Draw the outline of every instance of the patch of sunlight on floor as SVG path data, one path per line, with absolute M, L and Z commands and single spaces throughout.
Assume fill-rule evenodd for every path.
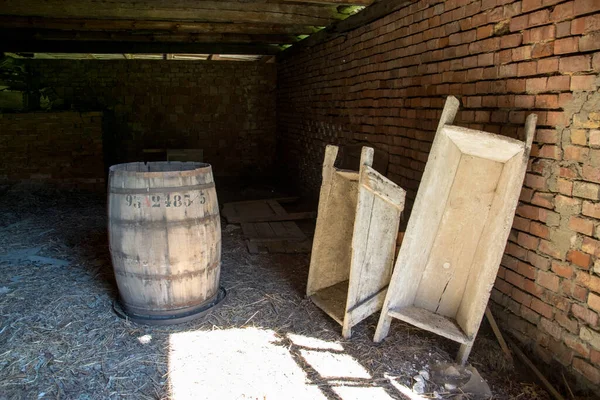
M 379 387 L 361 387 L 343 386 L 338 387 L 333 387 L 334 392 L 341 398 L 344 400 L 394 400 L 383 388 Z
M 169 371 L 171 398 L 175 400 L 197 399 L 327 399 L 317 386 L 309 384 L 306 374 L 293 358 L 274 331 L 254 328 L 208 331 L 198 331 L 175 333 L 170 336 Z
M 213 330 L 174 333 L 170 335 L 169 370 L 170 398 L 174 400 L 201 399 L 237 400 L 246 399 L 258 400 L 287 399 L 326 400 L 325 393 L 336 394 L 341 400 L 388 400 L 393 399 L 381 385 L 382 379 L 374 380 L 370 373 L 353 357 L 345 353 L 342 344 L 301 335 L 289 333 L 282 339 L 273 330 L 256 328 Z M 386 375 L 384 381 L 388 381 L 402 394 L 412 400 L 424 399 L 396 381 L 394 377 Z
M 300 353 L 307 363 L 311 365 L 319 374 L 322 378 L 348 378 L 371 379 L 369 372 L 350 355 L 344 354 L 302 349 Z
M 339 343 L 335 342 L 331 342 L 298 334 L 288 333 L 286 336 L 296 345 L 302 347 L 307 348 L 339 351 L 343 351 L 343 346 Z

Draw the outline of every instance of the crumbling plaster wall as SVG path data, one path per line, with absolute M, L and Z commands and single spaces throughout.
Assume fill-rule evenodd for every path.
M 278 151 L 283 172 L 309 195 L 317 196 L 325 144 L 364 143 L 389 153 L 388 176 L 407 190 L 409 210 L 421 178 L 446 95 L 457 95 L 462 103 L 456 124 L 520 138 L 526 114 L 538 113 L 538 127 L 530 162 L 513 227 L 490 302 L 503 327 L 547 364 L 560 366 L 552 371 L 565 371 L 582 385 L 600 391 L 600 146 L 599 80 L 600 64 L 600 3 L 596 0 L 421 0 L 370 24 L 310 48 L 291 51 L 279 58 L 277 107 Z

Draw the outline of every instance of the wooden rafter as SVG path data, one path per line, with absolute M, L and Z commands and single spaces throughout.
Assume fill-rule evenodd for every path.
M 301 2 L 306 3 L 319 4 L 342 5 L 367 6 L 371 4 L 375 1 L 373 0 L 301 0 Z M 298 3 L 298 0 L 282 0 L 285 2 L 294 2 Z
M 102 32 L 90 31 L 84 32 L 53 30 L 21 29 L 0 29 L 0 38 L 4 41 L 15 41 L 32 40 L 47 41 L 58 40 L 99 41 L 130 42 L 169 42 L 192 43 L 254 43 L 277 44 L 290 44 L 298 41 L 298 37 L 293 35 L 275 35 L 216 33 L 149 33 L 113 32 Z
M 348 15 L 338 12 L 336 6 L 324 5 L 288 4 L 274 3 L 248 2 L 177 0 L 156 2 L 108 1 L 76 0 L 64 0 L 57 4 L 49 1 L 29 0 L 4 0 L 0 6 L 0 15 L 28 16 L 33 17 L 66 18 L 110 19 L 171 20 L 205 22 L 237 22 L 266 23 L 325 26 L 336 20 L 343 19 Z
M 8 41 L 0 36 L 0 46 L 5 52 L 60 53 L 87 53 L 92 52 L 98 54 L 133 54 L 140 53 L 151 54 L 155 53 L 162 54 L 166 53 L 209 54 L 244 54 L 273 55 L 278 53 L 281 49 L 278 45 L 262 44 L 224 43 L 192 43 L 170 42 L 120 42 L 104 41 L 52 40 L 45 41 L 37 40 L 16 40 Z
M 171 21 L 134 20 L 89 19 L 63 18 L 53 18 L 6 16 L 0 15 L 0 27 L 8 29 L 24 29 L 29 28 L 74 31 L 114 31 L 151 32 L 155 31 L 162 32 L 195 33 L 233 33 L 256 34 L 291 34 L 296 35 L 316 33 L 320 28 L 314 26 L 252 23 L 222 23 Z

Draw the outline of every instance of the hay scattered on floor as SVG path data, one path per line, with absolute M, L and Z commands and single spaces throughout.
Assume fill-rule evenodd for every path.
M 414 384 L 413 376 L 439 362 L 451 361 L 457 349 L 455 344 L 394 320 L 389 337 L 381 345 L 371 342 L 377 320 L 376 314 L 354 328 L 352 340 L 341 339 L 341 328 L 304 297 L 309 255 L 250 255 L 247 251 L 240 230 L 223 231 L 222 284 L 229 292 L 224 304 L 201 320 L 170 327 L 139 326 L 117 317 L 111 307 L 116 291 L 107 243 L 105 197 L 74 192 L 46 191 L 14 188 L 5 192 L 0 198 L 0 398 L 110 399 L 114 398 L 161 399 L 169 397 L 169 336 L 177 332 L 208 331 L 252 327 L 274 331 L 279 341 L 306 375 L 308 384 L 317 387 L 326 398 L 342 398 L 338 389 L 346 385 L 380 388 L 392 398 L 403 398 L 386 377 L 391 375 L 401 384 L 410 387 Z M 521 383 L 509 367 L 498 362 L 502 351 L 492 338 L 484 334 L 477 339 L 470 361 L 488 381 L 496 399 L 521 398 L 548 398 L 543 390 L 528 383 Z M 302 335 L 341 345 L 343 353 L 355 358 L 368 372 L 370 379 L 343 381 L 324 378 L 303 356 L 303 347 L 293 342 L 288 334 Z M 68 261 L 68 267 L 29 259 L 30 253 L 42 257 Z M 427 384 L 429 398 L 435 390 L 441 397 L 448 397 L 444 389 Z

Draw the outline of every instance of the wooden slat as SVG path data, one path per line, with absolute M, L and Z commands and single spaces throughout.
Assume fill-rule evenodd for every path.
M 346 280 L 329 287 L 320 290 L 310 296 L 311 300 L 320 308 L 337 322 L 342 326 L 345 313 L 345 309 L 348 290 L 348 281 Z
M 268 200 L 267 202 L 270 207 L 272 208 L 273 212 L 277 215 L 286 215 L 288 214 L 286 210 L 275 200 Z
M 127 19 L 156 20 L 169 20 L 213 22 L 238 22 L 267 23 L 321 26 L 325 26 L 334 21 L 347 17 L 337 11 L 335 6 L 286 4 L 246 2 L 176 0 L 159 2 L 109 1 L 75 0 L 66 0 L 59 3 L 47 1 L 31 0 L 5 0 L 0 7 L 0 14 L 7 15 L 61 18 Z
M 291 35 L 250 34 L 232 33 L 192 33 L 148 32 L 142 33 L 121 31 L 115 32 L 93 31 L 86 31 L 82 32 L 76 31 L 55 30 L 45 29 L 0 29 L 0 37 L 9 38 L 15 38 L 19 40 L 59 41 L 63 40 L 67 41 L 71 40 L 82 41 L 139 42 L 167 42 L 190 43 L 250 43 L 273 44 L 292 44 L 299 40 L 297 36 Z
M 262 241 L 260 242 L 289 240 L 290 241 L 301 241 L 306 239 L 306 235 L 302 232 L 294 222 L 290 221 L 283 222 L 262 222 L 242 223 L 241 225 L 245 237 L 253 241 Z
M 12 37 L 0 37 L 2 45 L 2 50 L 7 52 L 72 53 L 120 54 L 125 53 L 131 54 L 140 53 L 146 54 L 159 53 L 170 53 L 223 54 L 241 54 L 274 55 L 280 51 L 280 47 L 276 45 L 258 44 L 216 43 L 186 43 L 164 42 L 128 42 L 82 41 L 64 40 L 56 41 L 22 40 Z
M 419 307 L 407 307 L 400 309 L 389 309 L 388 315 L 406 322 L 418 327 L 462 344 L 468 344 L 473 340 L 467 337 L 453 319 L 445 317 Z
M 363 6 L 367 6 L 373 3 L 375 0 L 299 0 L 303 3 L 324 4 L 347 5 Z M 285 2 L 294 2 L 298 3 L 298 0 L 282 0 Z
M 102 31 L 157 32 L 202 33 L 240 33 L 244 34 L 309 35 L 320 30 L 315 26 L 250 23 L 219 23 L 184 21 L 138 20 L 139 19 L 121 20 L 99 19 L 59 18 L 25 17 L 0 15 L 0 26 L 5 29 L 16 28 L 50 29 L 82 32 L 87 31 Z

